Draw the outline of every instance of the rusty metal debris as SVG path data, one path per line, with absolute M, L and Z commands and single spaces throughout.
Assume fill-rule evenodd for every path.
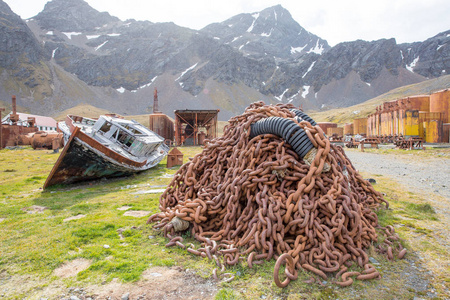
M 354 275 L 359 280 L 378 278 L 380 274 L 370 263 L 366 251 L 377 239 L 378 220 L 375 210 L 388 206 L 387 202 L 354 168 L 341 148 L 331 144 L 319 126 L 312 126 L 310 122 L 296 118 L 291 105 L 265 105 L 260 101 L 249 106 L 244 114 L 231 118 L 222 138 L 207 141 L 203 151 L 181 167 L 160 198 L 160 212 L 151 216 L 146 223 L 156 222 L 154 228 L 162 230 L 171 241 L 165 246 L 178 246 L 192 253 L 215 261 L 218 268 L 213 271 L 213 278 L 222 278 L 226 266 L 236 265 L 244 260 L 250 268 L 266 260 L 277 259 L 274 272 L 275 283 L 280 287 L 284 287 L 297 278 L 299 270 L 304 269 L 324 279 L 328 278 L 331 273 L 342 280 L 331 280 L 344 287 L 352 284 Z M 300 158 L 297 150 L 305 149 L 301 146 L 293 147 L 286 140 L 296 141 L 286 133 L 285 139 L 273 134 L 251 135 L 252 124 L 270 117 L 284 118 L 291 121 L 300 127 L 316 151 L 310 165 Z M 193 244 L 185 245 L 181 236 L 175 236 L 185 229 L 190 228 L 193 237 L 202 243 L 202 247 L 196 250 Z M 348 272 L 347 268 L 355 262 L 362 268 L 362 272 Z M 284 263 L 286 280 L 281 281 L 278 271 Z M 269 124 L 277 121 L 265 121 Z
M 413 137 L 405 138 L 401 137 L 396 140 L 394 144 L 395 144 L 397 148 L 405 150 L 412 150 L 419 149 L 423 150 L 424 149 L 423 142 L 424 144 L 424 140 L 422 138 L 418 137 Z

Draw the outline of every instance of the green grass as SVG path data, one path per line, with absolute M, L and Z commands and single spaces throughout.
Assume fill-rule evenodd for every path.
M 216 265 L 207 259 L 195 256 L 179 248 L 166 248 L 167 239 L 146 224 L 147 217 L 137 218 L 124 216 L 124 211 L 117 209 L 123 206 L 130 206 L 130 210 L 144 210 L 153 213 L 159 212 L 159 194 L 137 194 L 136 192 L 168 185 L 171 179 L 167 175 L 175 174 L 177 167 L 166 169 L 164 161 L 151 170 L 130 177 L 99 181 L 76 185 L 52 187 L 43 191 L 42 186 L 58 156 L 49 151 L 37 151 L 27 148 L 19 150 L 0 150 L 0 218 L 5 220 L 0 221 L 0 274 L 12 276 L 32 276 L 37 284 L 23 288 L 22 297 L 32 295 L 44 285 L 49 285 L 57 281 L 66 286 L 97 284 L 111 281 L 116 278 L 120 281 L 132 283 L 141 279 L 143 272 L 151 267 L 172 267 L 177 266 L 195 271 L 202 278 L 209 278 Z M 336 299 L 363 298 L 369 294 L 375 299 L 391 298 L 406 299 L 414 297 L 414 292 L 403 286 L 405 280 L 401 272 L 407 266 L 405 261 L 390 262 L 370 248 L 370 256 L 380 262 L 378 268 L 385 279 L 378 281 L 357 281 L 349 288 L 344 289 L 329 283 L 334 280 L 331 276 L 326 286 L 303 283 L 312 276 L 310 272 L 300 271 L 299 278 L 284 289 L 278 288 L 273 282 L 274 259 L 249 269 L 245 260 L 226 270 L 235 275 L 235 280 L 229 283 L 219 283 L 215 299 Z M 436 264 L 445 260 L 446 255 L 445 248 L 436 244 L 436 233 L 433 226 L 442 226 L 439 216 L 431 205 L 415 194 L 402 191 L 388 180 L 378 176 L 376 188 L 387 194 L 387 199 L 391 204 L 391 209 L 378 211 L 379 220 L 382 225 L 393 224 L 407 246 L 410 259 L 415 260 L 414 251 L 419 251 Z M 89 268 L 77 274 L 75 278 L 59 279 L 53 272 L 66 262 L 81 258 L 91 261 Z M 202 150 L 198 147 L 179 148 L 184 154 L 184 162 Z M 436 268 L 436 278 L 448 286 L 448 269 Z M 199 247 L 199 243 L 187 234 L 184 238 L 186 244 L 191 243 Z M 44 211 L 31 213 L 33 206 L 46 207 Z M 85 216 L 75 220 L 67 221 L 68 217 Z M 435 288 L 445 296 L 445 291 Z M 418 234 L 422 239 L 415 239 Z
M 91 282 L 106 276 L 107 280 L 118 278 L 125 282 L 138 280 L 143 272 L 149 265 L 160 266 L 173 266 L 177 261 L 196 269 L 196 258 L 185 252 L 174 249 L 166 250 L 164 246 L 167 241 L 145 224 L 147 217 L 139 218 L 123 216 L 124 212 L 117 209 L 126 205 L 131 206 L 131 210 L 147 210 L 153 213 L 158 211 L 159 194 L 134 194 L 136 191 L 150 189 L 154 186 L 167 186 L 172 178 L 162 178 L 161 175 L 175 173 L 177 168 L 165 169 L 165 160 L 152 170 L 129 177 L 76 185 L 53 187 L 43 191 L 42 186 L 57 156 L 47 151 L 36 151 L 28 148 L 19 150 L 0 150 L 3 173 L 0 171 L 0 218 L 5 219 L 1 222 L 0 245 L 0 268 L 19 275 L 28 274 L 43 278 L 51 275 L 53 271 L 65 262 L 78 258 L 85 258 L 92 261 L 91 267 L 77 275 L 79 280 Z M 182 149 L 185 153 L 184 161 L 201 150 L 193 147 Z M 36 205 L 47 208 L 40 213 L 28 213 L 27 210 Z M 64 219 L 85 214 L 84 218 L 65 222 Z M 155 240 L 151 241 L 148 235 L 156 235 Z M 174 253 L 173 257 L 168 257 L 167 252 Z M 121 238 L 117 229 L 122 229 Z M 198 264 L 200 268 L 205 264 Z

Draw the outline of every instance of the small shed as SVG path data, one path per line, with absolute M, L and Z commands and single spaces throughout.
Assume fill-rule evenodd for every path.
M 219 110 L 189 110 L 174 110 L 175 118 L 175 139 L 176 145 L 199 145 L 203 144 L 204 139 L 212 139 L 217 137 L 218 127 L 218 114 Z

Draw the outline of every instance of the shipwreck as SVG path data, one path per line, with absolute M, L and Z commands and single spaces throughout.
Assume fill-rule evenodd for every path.
M 155 166 L 167 155 L 169 147 L 163 143 L 165 139 L 134 120 L 127 120 L 111 116 L 100 116 L 98 120 L 68 114 L 65 121 L 58 123 L 58 128 L 63 132 L 65 145 L 58 159 L 52 169 L 45 183 L 43 188 L 58 184 L 67 184 L 104 178 L 120 177 L 147 170 Z

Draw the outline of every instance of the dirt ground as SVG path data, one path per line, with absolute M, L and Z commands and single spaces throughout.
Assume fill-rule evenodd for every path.
M 67 288 L 63 288 L 64 284 L 59 280 L 54 281 L 49 285 L 45 286 L 45 282 L 30 276 L 10 276 L 5 272 L 0 272 L 0 299 L 6 297 L 6 299 L 28 299 L 47 300 L 51 299 L 68 300 L 92 300 L 96 299 L 121 300 L 153 299 L 157 300 L 174 299 L 192 300 L 197 299 L 204 300 L 209 299 L 213 299 L 217 291 L 217 283 L 212 280 L 206 280 L 197 275 L 189 269 L 185 270 L 179 267 L 153 267 L 146 270 L 139 281 L 134 283 L 123 283 L 115 279 L 109 282 L 106 281 L 99 285 L 95 285 L 75 286 Z M 78 259 L 67 263 L 55 270 L 54 274 L 60 278 L 65 279 L 76 276 L 79 272 L 89 267 L 90 261 L 83 259 Z M 29 295 L 24 298 L 19 298 L 12 296 L 20 294 L 28 290 L 34 290 L 33 294 Z M 39 286 L 44 286 L 44 288 L 36 288 Z

